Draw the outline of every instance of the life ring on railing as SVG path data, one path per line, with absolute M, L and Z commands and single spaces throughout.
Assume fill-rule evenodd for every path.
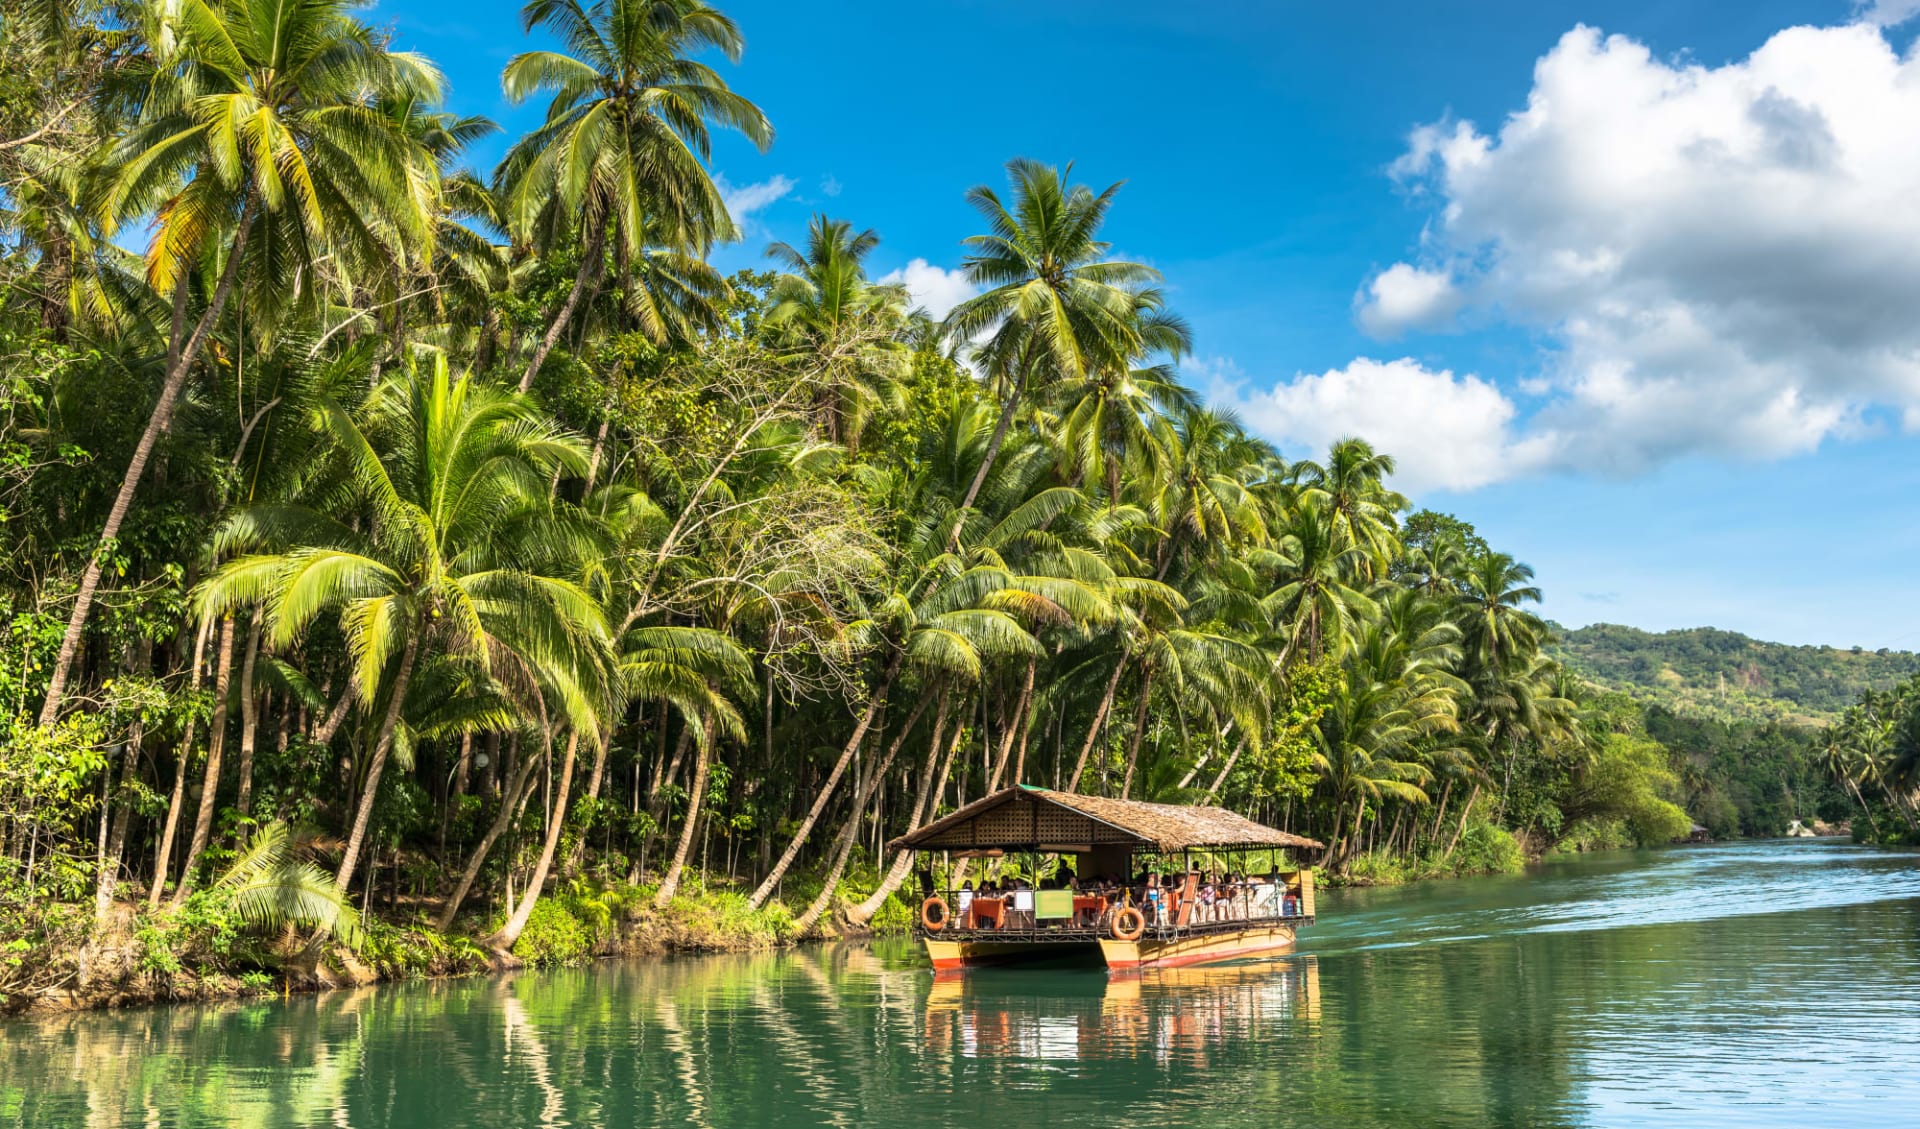
M 920 918 L 922 926 L 931 933 L 943 930 L 950 922 L 951 914 L 948 904 L 940 897 L 936 895 L 928 897 L 922 904 Z
M 1137 908 L 1129 906 L 1118 911 L 1113 920 L 1111 929 L 1114 937 L 1122 941 L 1134 941 L 1143 936 L 1146 925 L 1145 915 Z

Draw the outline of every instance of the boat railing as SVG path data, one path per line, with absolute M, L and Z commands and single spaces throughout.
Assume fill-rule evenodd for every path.
M 1299 923 L 1313 918 L 1313 885 L 1310 871 L 1286 875 L 1279 881 L 1259 880 L 1231 883 L 1150 886 L 1085 885 L 1079 889 L 985 888 L 934 891 L 923 901 L 920 924 L 922 932 L 965 933 L 1040 940 L 1076 940 L 1134 932 L 1159 937 L 1226 931 L 1262 923 Z M 1139 920 L 1118 920 L 1122 910 L 1138 910 Z

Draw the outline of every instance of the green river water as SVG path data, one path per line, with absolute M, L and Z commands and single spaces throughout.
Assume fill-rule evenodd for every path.
M 1326 894 L 1296 956 L 1267 963 L 1112 980 L 1101 970 L 997 971 L 937 981 L 906 942 L 660 962 L 616 962 L 556 973 L 371 989 L 225 1006 L 163 1008 L 0 1023 L 0 1126 L 276 1126 L 387 1127 L 950 1125 L 981 1129 L 1141 1126 L 1920 1126 L 1920 855 L 1796 841 L 1684 848 L 1551 863 L 1525 875 Z

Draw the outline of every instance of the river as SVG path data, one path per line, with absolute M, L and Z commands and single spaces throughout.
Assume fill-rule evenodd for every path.
M 659 962 L 615 962 L 555 973 L 345 991 L 307 998 L 18 1020 L 0 1024 L 0 1126 L 286 1126 L 385 1127 L 955 1125 L 978 1129 L 1144 1126 L 1835 1126 L 1916 1124 L 1920 1104 L 1920 856 L 1830 843 L 1788 842 L 1682 848 L 1553 862 L 1521 876 L 1326 893 L 1298 954 L 1282 961 L 1111 981 L 1103 970 L 981 972 L 937 983 L 906 942 Z

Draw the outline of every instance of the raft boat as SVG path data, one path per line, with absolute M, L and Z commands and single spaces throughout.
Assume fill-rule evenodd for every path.
M 1269 955 L 1292 948 L 1298 929 L 1314 923 L 1314 886 L 1310 868 L 1282 864 L 1290 852 L 1321 848 L 1319 842 L 1267 827 L 1220 808 L 1126 801 L 1019 786 L 994 793 L 889 843 L 889 850 L 911 850 L 952 860 L 982 860 L 990 873 L 994 861 L 1016 855 L 1071 866 L 1072 885 L 1058 877 L 1027 889 L 1014 882 L 992 892 L 975 891 L 956 874 L 945 889 L 933 889 L 931 864 L 923 869 L 921 915 L 915 930 L 936 970 L 1098 958 L 1111 970 L 1129 971 L 1211 964 Z

